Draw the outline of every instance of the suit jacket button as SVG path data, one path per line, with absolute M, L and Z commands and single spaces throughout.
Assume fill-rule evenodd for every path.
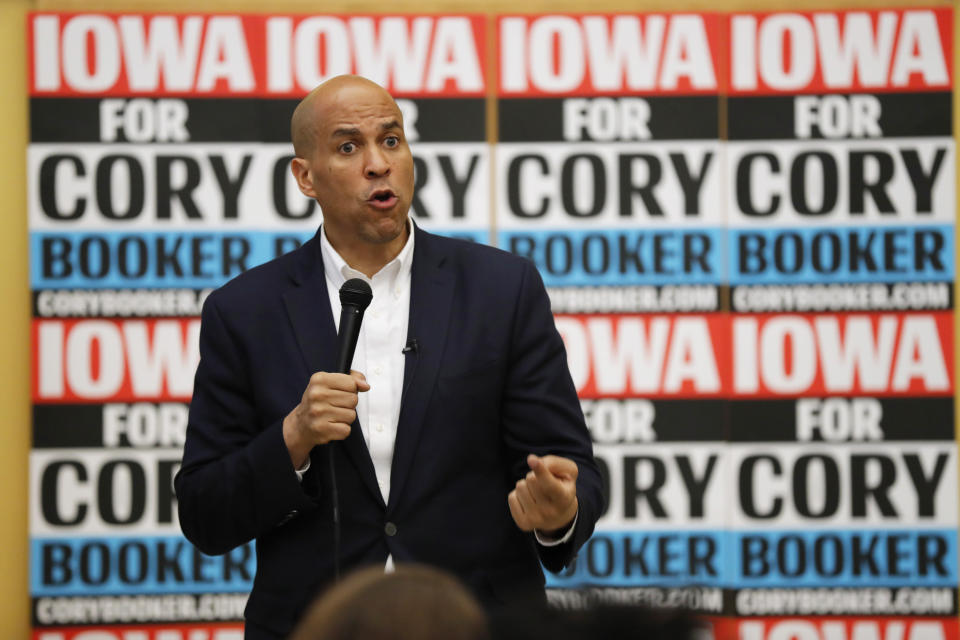
M 396 535 L 398 530 L 395 524 L 391 522 L 387 522 L 384 528 L 386 535 L 391 537 Z

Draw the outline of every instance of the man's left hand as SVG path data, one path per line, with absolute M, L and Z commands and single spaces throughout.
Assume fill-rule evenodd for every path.
M 523 531 L 537 531 L 546 536 L 561 536 L 573 521 L 578 511 L 578 502 L 576 494 L 576 480 L 579 472 L 576 463 L 569 459 L 551 455 L 540 457 L 532 454 L 526 459 L 531 470 L 525 477 L 516 483 L 516 487 L 508 496 L 508 502 L 511 514 L 517 525 Z

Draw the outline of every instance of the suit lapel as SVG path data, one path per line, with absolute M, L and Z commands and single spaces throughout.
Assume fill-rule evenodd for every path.
M 316 237 L 299 249 L 304 254 L 293 277 L 297 285 L 283 295 L 284 303 L 309 372 L 330 371 L 335 366 L 338 343 L 320 251 L 319 241 Z M 369 453 L 364 441 L 359 421 L 354 421 L 350 434 L 341 444 L 359 473 L 367 487 L 382 504 L 382 497 Z
M 437 253 L 430 235 L 416 228 L 414 255 L 411 274 L 410 311 L 407 341 L 417 339 L 417 350 L 406 355 L 402 396 L 391 470 L 391 481 L 388 509 L 395 504 L 407 478 L 423 425 L 425 415 L 435 384 L 447 335 L 448 322 L 454 290 L 454 276 L 449 268 L 443 269 L 444 256 Z

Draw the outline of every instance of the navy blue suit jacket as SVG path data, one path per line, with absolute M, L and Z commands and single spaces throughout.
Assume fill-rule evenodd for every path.
M 390 553 L 397 563 L 414 561 L 442 567 L 461 578 L 483 601 L 498 602 L 527 589 L 542 592 L 544 578 L 538 560 L 555 572 L 567 564 L 590 535 L 602 509 L 601 478 L 542 281 L 531 262 L 483 245 L 440 237 L 417 229 L 411 277 L 409 337 L 418 339 L 419 350 L 407 354 L 388 503 L 383 502 L 362 434 L 356 423 L 348 439 L 333 444 L 342 518 L 341 567 L 383 564 Z M 246 611 L 249 626 L 280 636 L 287 634 L 309 602 L 333 577 L 332 530 L 326 445 L 313 448 L 310 469 L 299 483 L 282 437 L 282 419 L 298 404 L 312 372 L 333 370 L 338 345 L 317 237 L 293 252 L 243 274 L 209 296 L 202 311 L 200 353 L 182 466 L 175 480 L 181 526 L 187 538 L 205 553 L 218 554 L 256 538 L 258 569 Z M 577 462 L 579 515 L 572 541 L 557 547 L 542 547 L 514 524 L 506 497 L 527 470 L 525 458 L 530 453 L 562 455 Z

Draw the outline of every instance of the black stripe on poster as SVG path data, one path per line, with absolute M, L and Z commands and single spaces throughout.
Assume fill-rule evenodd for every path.
M 624 444 L 648 442 L 696 441 L 720 441 L 725 439 L 726 401 L 701 399 L 695 400 L 651 400 L 639 398 L 607 399 L 582 399 L 581 405 L 594 442 L 603 445 Z
M 60 404 L 33 406 L 33 449 L 59 448 L 159 448 L 182 447 L 184 442 L 188 415 L 188 403 L 166 403 Z
M 651 98 L 631 97 L 504 99 L 498 99 L 500 142 L 554 141 L 563 142 L 630 142 L 648 140 L 675 140 L 718 139 L 718 111 L 719 99 L 715 96 L 661 97 Z
M 32 612 L 33 626 L 49 628 L 68 626 L 93 626 L 129 624 L 163 624 L 193 622 L 239 622 L 243 620 L 243 611 L 248 597 L 247 593 L 160 594 L 132 593 L 127 595 L 59 596 L 32 598 Z
M 51 318 L 132 318 L 169 317 L 199 317 L 210 289 L 168 288 L 164 289 L 53 289 L 33 290 L 32 295 L 32 312 L 34 317 Z
M 728 97 L 728 140 L 809 139 L 856 139 L 888 137 L 952 136 L 952 94 L 948 92 L 931 93 L 885 94 L 845 94 L 747 97 Z
M 805 588 L 724 589 L 724 615 L 781 617 L 838 615 L 871 617 L 895 615 L 917 617 L 957 616 L 957 589 L 948 587 L 906 587 L 894 588 L 879 586 L 870 588 L 827 587 Z
M 739 313 L 829 312 L 852 311 L 897 311 L 948 310 L 954 308 L 953 282 L 903 282 L 899 283 L 832 283 L 793 285 L 738 285 L 724 289 L 726 308 Z
M 935 441 L 954 440 L 954 400 L 949 397 L 913 398 L 830 397 L 826 398 L 801 398 L 786 400 L 739 400 L 729 401 L 731 442 L 788 442 L 825 441 L 832 442 L 881 441 Z
M 30 103 L 30 138 L 32 143 L 129 142 L 142 143 L 237 142 L 290 143 L 290 119 L 298 101 L 242 98 L 214 99 L 187 99 L 173 98 L 157 99 L 31 98 Z M 452 98 L 448 99 L 405 99 L 398 101 L 405 115 L 405 126 L 409 136 L 417 142 L 484 142 L 486 138 L 486 115 L 484 98 Z

